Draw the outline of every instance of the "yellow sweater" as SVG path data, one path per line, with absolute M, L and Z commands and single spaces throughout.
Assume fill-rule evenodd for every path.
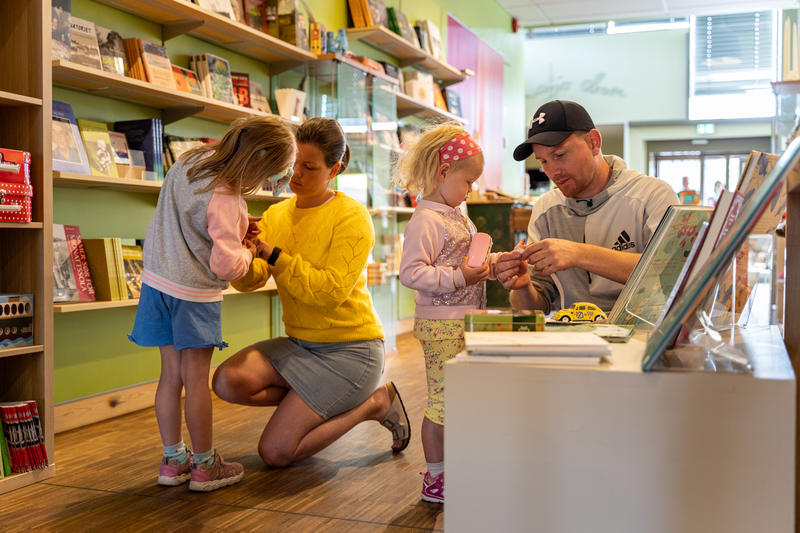
M 275 278 L 283 309 L 283 320 L 287 334 L 298 339 L 314 342 L 344 342 L 384 338 L 383 328 L 375 312 L 366 284 L 366 263 L 375 241 L 374 230 L 366 207 L 338 191 L 333 199 L 318 207 L 298 209 L 294 197 L 274 205 L 265 211 L 259 224 L 261 229 L 260 238 L 269 245 L 278 247 L 282 250 L 274 266 L 270 267 L 263 259 L 255 258 L 247 275 L 231 283 L 238 291 L 252 291 L 264 285 L 271 275 Z

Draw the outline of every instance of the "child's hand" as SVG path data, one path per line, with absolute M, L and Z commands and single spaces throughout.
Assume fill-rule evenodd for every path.
M 248 215 L 248 227 L 245 238 L 249 238 L 252 239 L 258 236 L 261 232 L 258 224 L 262 217 L 257 217 Z
M 461 270 L 467 285 L 474 285 L 487 279 L 489 275 L 489 267 L 485 261 L 480 267 L 471 267 L 467 265 L 468 258 L 465 254 L 460 267 Z
M 243 241 L 243 246 L 250 252 L 253 257 L 256 257 L 258 252 L 257 251 L 257 246 L 255 242 L 253 240 L 245 238 Z

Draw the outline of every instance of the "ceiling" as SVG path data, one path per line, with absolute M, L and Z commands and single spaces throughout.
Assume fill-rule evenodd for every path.
M 497 0 L 501 7 L 518 20 L 521 27 L 569 24 L 612 20 L 655 19 L 696 14 L 719 14 L 729 12 L 753 11 L 781 7 L 800 7 L 800 0 L 600 0 Z

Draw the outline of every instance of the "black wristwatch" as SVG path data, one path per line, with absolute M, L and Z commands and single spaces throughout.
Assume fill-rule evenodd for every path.
M 273 249 L 270 255 L 267 260 L 267 264 L 274 266 L 277 260 L 280 253 L 281 253 L 281 249 L 278 247 L 273 247 Z

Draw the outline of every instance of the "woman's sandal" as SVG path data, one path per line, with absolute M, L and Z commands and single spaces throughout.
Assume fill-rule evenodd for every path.
M 398 447 L 392 446 L 393 453 L 398 453 L 404 450 L 408 446 L 411 436 L 410 422 L 408 416 L 401 398 L 394 383 L 390 381 L 386 386 L 389 394 L 390 402 L 390 408 L 386 416 L 380 423 L 390 430 L 395 441 L 402 441 Z

